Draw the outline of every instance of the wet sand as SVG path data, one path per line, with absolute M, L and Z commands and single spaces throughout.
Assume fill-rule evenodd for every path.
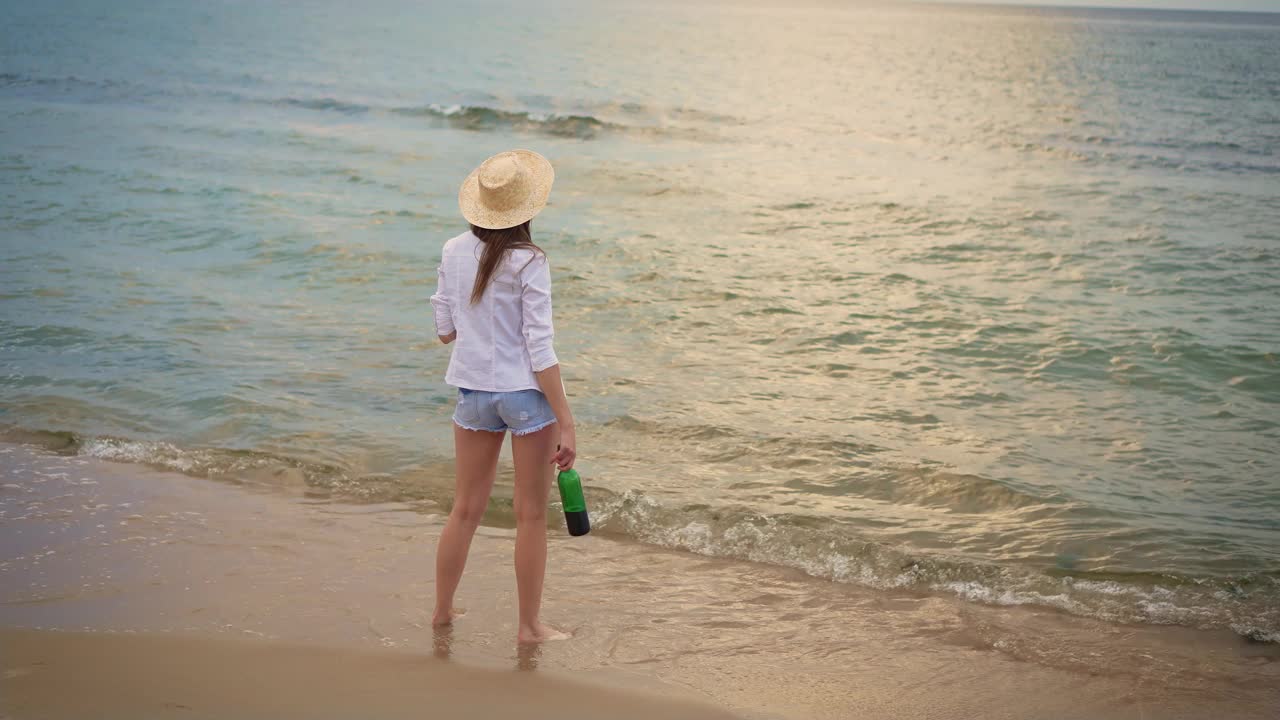
M 826 582 L 772 566 L 704 558 L 594 535 L 576 539 L 552 532 L 544 616 L 574 636 L 532 651 L 516 647 L 511 529 L 484 526 L 477 535 L 458 600 L 468 611 L 448 633 L 430 628 L 433 549 L 443 518 L 430 507 L 400 504 L 352 505 L 310 497 L 285 476 L 268 473 L 221 482 L 87 458 L 58 456 L 16 445 L 0 445 L 0 629 L 4 627 L 0 711 L 14 717 L 197 717 L 398 717 L 404 715 L 500 717 L 513 707 L 529 717 L 565 717 L 561 693 L 580 693 L 603 710 L 586 717 L 624 717 L 633 709 L 652 717 L 816 718 L 1274 718 L 1280 706 L 1280 653 L 1274 645 L 1252 644 L 1232 635 L 1166 627 L 1117 625 L 1040 610 L 983 606 L 947 598 L 877 591 Z

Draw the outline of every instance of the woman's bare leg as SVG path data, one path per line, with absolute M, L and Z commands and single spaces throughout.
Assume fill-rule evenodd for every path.
M 455 496 L 453 506 L 438 542 L 436 557 L 436 600 L 432 625 L 444 625 L 450 623 L 454 616 L 453 599 L 464 568 L 472 539 L 483 515 L 495 480 L 497 463 L 505 432 L 492 432 L 467 430 L 454 425 L 456 463 L 455 474 Z
M 518 641 L 526 643 L 554 639 L 563 635 L 541 623 L 539 617 L 546 561 L 547 504 L 554 468 L 550 463 L 555 453 L 559 435 L 558 426 L 554 424 L 524 436 L 512 436 L 512 447 L 515 470 L 514 505 L 517 524 L 515 551 L 515 568 L 519 601 L 519 618 Z

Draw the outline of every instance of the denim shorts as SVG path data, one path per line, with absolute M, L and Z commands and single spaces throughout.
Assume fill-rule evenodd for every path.
M 492 392 L 459 388 L 458 402 L 452 420 L 463 429 L 493 432 L 503 432 L 509 428 L 514 435 L 526 435 L 542 429 L 556 422 L 554 413 L 543 393 L 538 390 L 530 389 L 507 392 Z

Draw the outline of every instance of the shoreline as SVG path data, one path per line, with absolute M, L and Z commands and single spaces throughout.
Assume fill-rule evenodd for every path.
M 679 694 L 748 718 L 947 717 L 1271 717 L 1280 703 L 1280 654 L 1274 646 L 1186 628 L 1110 624 L 1038 609 L 990 607 L 944 598 L 876 591 L 818 580 L 785 568 L 712 558 L 593 536 L 551 537 L 544 617 L 575 636 L 523 656 L 514 645 L 514 582 L 510 570 L 511 529 L 481 527 L 458 598 L 468 612 L 444 638 L 429 627 L 432 549 L 443 518 L 398 503 L 347 505 L 95 459 L 52 455 L 29 447 L 0 444 L 0 536 L 7 551 L 0 564 L 0 628 L 51 637 L 51 630 L 138 635 L 157 659 L 168 636 L 197 655 L 224 652 L 212 645 L 237 638 L 255 645 L 227 653 L 281 652 L 304 667 L 300 653 L 331 651 L 428 657 L 447 654 L 458 667 L 484 671 L 518 667 L 640 688 L 651 695 Z M 386 706 L 386 718 L 403 708 Z
M 1211 631 L 1228 630 L 1246 640 L 1280 645 L 1275 589 L 1277 580 L 1264 572 L 1256 577 L 1201 576 L 1154 570 L 1091 571 L 1075 566 L 1076 559 L 1069 553 L 1058 558 L 1057 573 L 1035 564 L 1002 564 L 973 558 L 967 553 L 912 548 L 868 539 L 837 519 L 829 528 L 808 513 L 761 513 L 746 506 L 680 502 L 662 494 L 592 483 L 591 492 L 593 535 L 704 556 L 796 569 L 813 578 L 882 591 L 935 595 L 988 605 L 1044 608 L 1111 623 L 1188 627 Z M 298 498 L 364 506 L 400 506 L 422 513 L 447 513 L 453 494 L 451 461 L 435 458 L 398 473 L 363 475 L 348 468 L 266 452 L 174 445 L 163 441 L 77 435 L 67 432 L 28 430 L 0 423 L 0 443 L 30 444 L 57 454 L 139 464 L 151 471 L 171 472 Z M 483 523 L 491 527 L 514 528 L 510 459 L 504 456 Z M 552 517 L 553 533 L 559 528 L 558 517 Z

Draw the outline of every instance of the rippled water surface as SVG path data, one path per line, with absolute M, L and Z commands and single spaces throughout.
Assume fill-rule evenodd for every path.
M 238 3 L 6 3 L 0 60 L 0 416 L 9 430 L 70 432 L 74 451 L 218 476 L 260 472 L 305 482 L 312 492 L 447 502 L 452 456 L 446 349 L 434 342 L 429 305 L 441 243 L 459 230 L 456 183 L 487 154 L 518 145 L 542 151 L 557 167 L 556 190 L 534 233 L 553 261 L 559 352 L 579 423 L 582 462 L 601 529 L 695 552 L 784 564 L 839 581 L 955 594 L 985 603 L 1044 604 L 1109 619 L 1231 628 L 1256 640 L 1280 640 L 1280 23 L 1277 16 L 871 5 L 551 3 Z

